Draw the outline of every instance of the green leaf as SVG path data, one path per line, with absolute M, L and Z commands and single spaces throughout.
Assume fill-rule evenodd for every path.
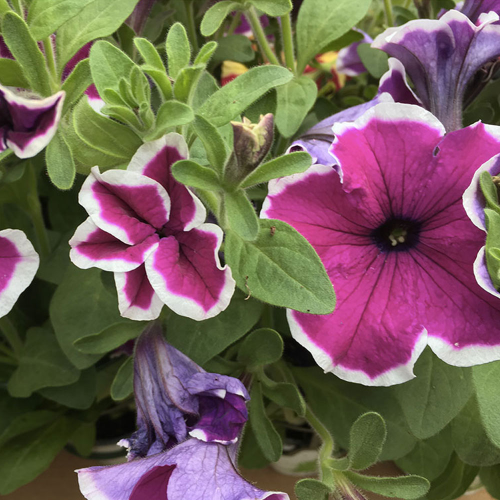
M 327 486 L 323 483 L 315 479 L 306 478 L 298 481 L 295 486 L 295 493 L 298 499 L 299 500 L 327 500 L 332 490 Z
M 198 81 L 198 82 L 191 95 L 191 105 L 196 112 L 212 94 L 216 92 L 219 87 L 217 82 L 213 76 L 209 73 L 207 71 L 203 71 Z
M 90 66 L 93 80 L 100 95 L 106 99 L 105 89 L 113 89 L 119 93 L 119 82 L 122 77 L 128 80 L 134 66 L 134 62 L 121 50 L 107 41 L 100 40 L 93 44 L 90 53 Z
M 282 355 L 284 346 L 283 341 L 278 332 L 269 328 L 260 328 L 247 336 L 240 347 L 238 354 L 238 360 L 245 365 L 249 369 L 253 369 L 260 366 L 274 363 L 280 359 Z
M 29 84 L 26 78 L 20 65 L 17 61 L 10 59 L 0 58 L 0 84 L 7 86 L 17 87 L 24 88 L 29 88 Z
M 7 46 L 20 66 L 26 79 L 29 83 L 31 89 L 45 97 L 52 94 L 47 67 L 45 63 L 45 59 L 36 42 L 30 33 L 28 26 L 23 19 L 13 12 L 8 12 L 3 16 L 2 27 L 2 35 Z
M 125 399 L 132 394 L 133 390 L 133 382 L 134 370 L 133 357 L 128 357 L 125 361 L 121 366 L 118 371 L 114 380 L 111 386 L 111 396 L 113 400 L 118 401 Z
M 387 432 L 384 420 L 379 413 L 369 412 L 360 416 L 352 426 L 350 432 L 350 445 L 349 450 L 350 468 L 357 470 L 362 470 L 366 469 L 377 462 L 382 451 L 386 438 Z
M 44 426 L 54 421 L 58 414 L 52 411 L 42 410 L 37 410 L 22 414 L 15 419 L 7 426 L 2 428 L 0 435 L 0 448 L 5 445 L 8 441 L 21 435 Z
M 424 496 L 429 490 L 430 484 L 428 480 L 422 477 L 416 476 L 388 477 L 367 476 L 355 473 L 347 470 L 344 474 L 354 484 L 365 490 L 387 497 L 409 500 L 417 499 Z
M 76 174 L 76 168 L 70 148 L 65 140 L 62 132 L 58 131 L 47 147 L 46 152 L 46 159 L 47 171 L 50 179 L 55 186 L 62 190 L 67 190 L 72 188 Z
M 80 377 L 75 383 L 61 387 L 56 387 L 44 388 L 39 392 L 46 398 L 52 400 L 62 405 L 67 407 L 81 410 L 85 410 L 91 407 L 96 397 L 96 372 L 94 366 L 82 371 Z
M 500 375 L 500 362 L 494 362 L 473 367 L 472 371 L 473 375 L 473 380 L 476 392 L 480 413 L 485 430 L 489 438 L 496 447 L 500 447 L 500 393 L 498 390 L 498 382 Z
M 166 40 L 166 48 L 168 69 L 168 73 L 170 77 L 176 80 L 181 70 L 189 65 L 191 57 L 191 49 L 186 31 L 183 25 L 179 23 L 175 23 L 169 30 Z
M 371 4 L 371 0 L 323 0 L 319 3 L 315 0 L 304 0 L 299 12 L 296 30 L 297 34 L 298 62 L 298 74 L 302 73 L 307 64 L 315 55 L 323 52 L 323 48 L 339 38 L 347 32 L 365 16 Z
M 285 68 L 277 66 L 256 66 L 238 77 L 211 95 L 201 107 L 199 113 L 210 121 L 215 127 L 220 127 L 228 123 L 239 115 L 251 104 L 257 100 L 271 89 L 287 83 L 293 78 L 292 73 Z
M 251 425 L 247 422 L 244 428 L 242 437 L 241 438 L 241 443 L 238 455 L 238 467 L 249 469 L 260 469 L 269 465 L 270 461 L 265 458 L 257 442 Z
M 81 352 L 89 354 L 103 354 L 111 351 L 119 347 L 128 341 L 137 337 L 145 327 L 146 323 L 141 321 L 130 321 L 130 322 L 114 325 L 96 334 L 77 339 L 74 343 L 75 347 Z
M 221 190 L 221 186 L 220 181 L 217 175 L 211 168 L 205 167 L 191 160 L 179 160 L 172 167 L 172 175 L 177 181 L 187 186 L 202 189 L 217 191 Z
M 363 40 L 363 35 L 359 31 L 351 30 L 346 33 L 329 44 L 323 49 L 323 52 L 333 51 L 336 52 L 340 51 L 341 49 L 350 45 L 358 41 Z
M 86 100 L 81 100 L 75 108 L 74 113 L 74 121 L 75 131 L 79 138 L 91 147 L 98 150 L 107 155 L 119 159 L 122 163 L 126 163 L 130 160 L 142 143 L 141 139 L 131 130 L 127 127 L 98 113 L 92 109 Z
M 292 10 L 292 4 L 291 0 L 249 0 L 255 7 L 267 15 L 275 17 L 284 16 Z
M 136 114 L 128 107 L 112 105 L 104 105 L 100 110 L 101 113 L 129 125 L 130 127 L 140 131 L 144 128 L 142 124 Z
M 245 296 L 237 290 L 228 308 L 215 317 L 201 322 L 173 314 L 169 318 L 168 323 L 167 338 L 170 343 L 192 359 L 196 363 L 203 365 L 209 360 L 245 335 L 259 320 L 262 310 L 262 303 L 252 300 L 245 300 Z
M 57 30 L 62 25 L 81 12 L 86 5 L 90 4 L 94 0 L 33 0 L 29 9 L 28 17 L 27 21 L 33 36 L 37 41 L 46 38 Z
M 310 77 L 304 76 L 296 77 L 288 83 L 277 88 L 277 106 L 275 118 L 276 125 L 278 129 L 283 136 L 288 138 L 295 134 L 305 118 L 307 114 L 314 104 L 316 100 L 318 90 L 315 82 Z
M 79 379 L 80 372 L 70 362 L 61 350 L 53 333 L 40 328 L 33 328 L 27 331 L 26 342 L 19 361 L 19 365 L 9 381 L 8 388 L 11 395 L 17 397 L 28 397 L 35 391 L 45 387 L 66 385 Z
M 425 440 L 419 440 L 411 452 L 404 457 L 396 461 L 396 465 L 406 472 L 412 474 L 416 474 L 425 477 L 431 481 L 435 479 L 444 472 L 453 452 L 453 447 L 451 437 L 451 430 L 449 425 L 439 433 Z
M 294 152 L 274 159 L 259 166 L 244 179 L 241 184 L 242 189 L 258 184 L 267 182 L 272 179 L 278 178 L 306 171 L 311 165 L 312 161 L 311 157 L 308 153 L 302 152 Z
M 376 411 L 384 418 L 387 428 L 387 438 L 379 460 L 392 460 L 400 458 L 410 452 L 415 445 L 416 441 L 409 431 L 406 422 L 399 405 L 390 388 L 378 387 L 368 387 L 343 381 L 332 374 L 325 374 L 317 367 L 313 368 L 295 368 L 293 373 L 303 391 L 305 397 L 313 412 L 328 429 L 338 446 L 345 449 L 349 449 L 349 434 L 351 426 L 360 415 L 369 411 Z
M 183 68 L 180 72 L 174 84 L 174 94 L 177 99 L 183 102 L 191 102 L 191 96 L 202 74 L 205 69 L 205 65 L 199 65 Z
M 131 73 L 130 77 L 130 81 L 132 93 L 139 106 L 146 104 L 149 108 L 151 99 L 150 86 L 149 82 L 145 75 L 142 71 L 138 66 L 134 66 Z
M 490 209 L 494 210 L 498 212 L 500 210 L 499 203 L 499 197 L 498 190 L 496 186 L 493 182 L 491 174 L 486 171 L 481 173 L 479 178 L 480 184 L 481 189 L 486 201 L 486 207 Z
M 226 261 L 231 268 L 238 287 L 258 299 L 271 304 L 314 314 L 329 314 L 335 306 L 335 296 L 332 285 L 317 254 L 307 241 L 294 229 L 282 221 L 270 219 L 260 221 L 260 230 L 256 240 L 252 242 L 243 241 L 234 231 L 227 231 L 225 247 Z
M 64 352 L 74 365 L 81 369 L 87 368 L 95 363 L 102 355 L 82 354 L 73 344 L 77 339 L 102 332 L 113 325 L 130 321 L 121 317 L 118 311 L 117 298 L 104 287 L 101 280 L 101 271 L 97 269 L 82 270 L 70 265 L 65 274 L 64 279 L 55 292 L 50 305 L 50 317 L 60 345 Z
M 485 253 L 486 264 L 489 275 L 495 288 L 500 288 L 500 213 L 500 207 L 495 211 L 485 207 L 484 211 L 487 234 Z
M 92 452 L 92 448 L 94 447 L 96 439 L 96 427 L 95 423 L 91 422 L 92 423 L 82 423 L 71 436 L 71 443 L 76 451 L 80 456 L 85 457 L 89 456 Z
M 12 10 L 7 2 L 7 0 L 0 0 L 0 21 L 2 16 L 2 15 Z
M 489 494 L 494 498 L 500 498 L 500 464 L 495 466 L 482 468 L 479 473 L 481 482 L 486 488 Z
M 138 0 L 93 0 L 81 10 L 78 14 L 62 25 L 58 31 L 56 40 L 57 48 L 59 70 L 61 71 L 74 54 L 87 43 L 98 38 L 107 36 L 115 32 L 134 10 Z
M 153 79 L 157 87 L 163 100 L 168 100 L 172 98 L 173 92 L 171 81 L 167 75 L 165 70 L 160 70 L 156 68 L 152 67 L 148 65 L 142 65 L 141 68 L 145 73 Z
M 290 408 L 299 416 L 305 416 L 306 408 L 306 404 L 298 388 L 294 384 L 286 382 L 275 382 L 267 378 L 261 379 L 263 386 L 263 392 L 266 397 L 277 404 L 281 407 Z
M 207 10 L 202 20 L 200 27 L 201 34 L 204 36 L 210 36 L 216 32 L 230 12 L 238 10 L 242 7 L 238 2 L 226 1 L 219 1 Z
M 500 463 L 500 448 L 494 446 L 488 437 L 483 427 L 476 397 L 473 396 L 455 419 L 451 423 L 453 443 L 454 449 L 461 460 L 469 465 L 480 466 L 489 466 Z
M 363 43 L 357 46 L 357 52 L 363 64 L 367 70 L 373 77 L 378 79 L 389 70 L 388 61 L 389 56 L 382 50 L 371 47 L 369 43 Z
M 224 192 L 224 206 L 229 228 L 239 237 L 246 241 L 254 241 L 257 237 L 259 230 L 259 221 L 254 207 L 243 190 L 239 189 L 234 192 Z
M 191 123 L 194 119 L 194 114 L 190 106 L 177 101 L 171 100 L 162 104 L 157 114 L 155 130 L 145 138 L 147 141 L 155 139 L 160 137 L 166 133 L 171 128 Z
M 214 126 L 207 120 L 201 116 L 196 115 L 193 125 L 193 129 L 202 142 L 205 149 L 210 166 L 220 173 L 222 173 L 228 157 L 229 152 L 225 142 L 215 126 Z
M 218 41 L 218 46 L 213 56 L 213 61 L 223 61 L 228 60 L 243 63 L 253 61 L 256 55 L 253 49 L 251 40 L 247 37 L 243 35 L 228 35 Z
M 218 43 L 214 41 L 210 41 L 202 46 L 196 57 L 194 61 L 194 65 L 204 64 L 208 64 L 218 46 Z
M 266 413 L 263 398 L 261 383 L 257 381 L 252 385 L 251 394 L 251 399 L 249 405 L 249 420 L 257 442 L 265 458 L 271 462 L 275 462 L 281 457 L 283 449 L 281 438 Z
M 63 107 L 63 115 L 78 101 L 85 91 L 93 82 L 90 67 L 89 59 L 84 59 L 77 64 L 75 68 L 65 80 L 62 86 L 62 90 L 66 92 L 66 95 Z
M 471 369 L 451 366 L 442 361 L 427 348 L 422 354 L 416 364 L 414 371 L 416 378 L 408 382 L 394 387 L 394 391 L 400 403 L 412 433 L 419 439 L 426 439 L 436 434 L 448 424 L 461 410 L 470 398 L 472 392 Z
M 146 65 L 159 70 L 166 72 L 166 68 L 160 55 L 154 45 L 150 41 L 145 38 L 135 37 L 134 42 L 135 46 L 141 55 Z
M 74 430 L 70 420 L 65 417 L 61 417 L 41 430 L 37 429 L 25 434 L 14 440 L 7 446 L 0 448 L 0 469 L 2 473 L 0 477 L 0 494 L 5 495 L 11 492 L 32 480 L 46 469 L 55 457 L 61 451 Z

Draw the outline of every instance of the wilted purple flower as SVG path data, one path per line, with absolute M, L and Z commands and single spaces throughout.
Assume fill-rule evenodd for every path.
M 500 57 L 500 25 L 496 24 L 500 17 L 493 12 L 482 16 L 478 27 L 464 14 L 456 10 L 450 10 L 438 20 L 417 20 L 411 21 L 400 27 L 390 28 L 377 37 L 371 46 L 380 49 L 401 61 L 414 84 L 416 93 L 425 108 L 429 110 L 444 124 L 447 131 L 457 130 L 462 127 L 462 113 L 468 85 L 482 66 Z
M 20 96 L 7 88 L 0 85 L 0 153 L 10 147 L 19 158 L 29 158 L 34 156 L 46 147 L 55 135 L 61 116 L 65 94 L 64 90 L 50 97 L 43 99 L 28 98 Z
M 223 237 L 222 230 L 214 224 L 205 223 L 206 211 L 199 199 L 187 188 L 176 181 L 171 174 L 171 164 L 188 156 L 188 147 L 180 135 L 173 133 L 139 147 L 126 170 L 108 170 L 102 174 L 96 166 L 81 188 L 79 200 L 90 216 L 76 231 L 70 242 L 72 263 L 83 269 L 95 267 L 114 273 L 121 315 L 138 321 L 158 318 L 164 303 L 177 314 L 200 320 L 215 316 L 227 307 L 234 292 L 235 284 L 229 268 L 220 264 L 218 253 Z
M 389 385 L 401 383 L 413 378 L 413 365 L 427 344 L 446 363 L 457 366 L 471 366 L 500 359 L 500 302 L 477 286 L 472 267 L 479 249 L 484 245 L 484 233 L 471 223 L 462 205 L 462 195 L 478 167 L 500 152 L 500 128 L 479 123 L 446 135 L 443 125 L 428 111 L 414 105 L 387 103 L 374 107 L 353 123 L 334 125 L 335 140 L 331 148 L 338 169 L 315 164 L 307 172 L 269 182 L 269 196 L 264 203 L 262 216 L 286 221 L 306 237 L 319 254 L 336 290 L 337 304 L 335 311 L 328 315 L 312 315 L 289 310 L 288 318 L 293 336 L 311 352 L 320 366 L 345 380 L 368 385 Z
M 9 313 L 20 295 L 31 283 L 35 275 L 39 265 L 39 257 L 30 241 L 22 231 L 14 229 L 8 229 L 0 231 L 0 318 Z
M 264 500 L 290 500 L 286 494 L 262 491 L 244 480 L 235 469 L 236 453 L 235 442 L 247 417 L 245 401 L 249 399 L 247 391 L 240 381 L 231 377 L 207 373 L 181 353 L 165 342 L 159 326 L 154 325 L 142 334 L 138 341 L 135 356 L 134 390 L 138 412 L 138 431 L 126 443 L 130 450 L 127 464 L 105 467 L 92 467 L 78 471 L 80 489 L 87 500 Z
M 360 58 L 357 50 L 360 44 L 367 43 L 372 43 L 373 39 L 367 34 L 361 30 L 354 28 L 357 31 L 363 35 L 362 40 L 357 41 L 342 49 L 338 52 L 338 56 L 336 62 L 336 70 L 339 72 L 352 77 L 357 76 L 367 71 Z

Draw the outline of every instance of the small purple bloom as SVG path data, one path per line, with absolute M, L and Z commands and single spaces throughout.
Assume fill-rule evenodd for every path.
M 8 229 L 0 231 L 0 318 L 9 313 L 20 295 L 31 283 L 35 275 L 39 265 L 39 257 L 30 241 L 22 231 L 15 229 Z
M 425 108 L 429 110 L 444 124 L 447 132 L 462 128 L 462 112 L 468 84 L 482 66 L 500 57 L 500 25 L 495 23 L 500 19 L 498 15 L 492 12 L 481 17 L 478 27 L 464 14 L 456 10 L 450 10 L 438 20 L 417 20 L 411 21 L 400 27 L 388 29 L 376 38 L 372 46 L 380 49 L 401 61 L 415 86 L 416 93 Z
M 171 176 L 171 164 L 188 156 L 187 144 L 180 135 L 173 133 L 140 147 L 126 170 L 109 170 L 103 173 L 95 166 L 82 187 L 79 200 L 90 216 L 76 231 L 70 242 L 72 249 L 70 255 L 74 264 L 83 269 L 95 267 L 115 273 L 120 312 L 122 316 L 137 320 L 157 319 L 164 304 L 178 314 L 198 320 L 214 317 L 228 306 L 234 291 L 235 283 L 229 268 L 220 264 L 218 253 L 223 237 L 222 229 L 213 224 L 205 223 L 206 211 L 199 199 Z
M 413 378 L 413 365 L 427 344 L 446 363 L 457 366 L 471 366 L 500 359 L 500 302 L 476 284 L 473 268 L 477 253 L 484 244 L 484 233 L 471 223 L 462 205 L 462 196 L 478 167 L 500 152 L 500 128 L 479 123 L 445 135 L 445 128 L 431 113 L 420 107 L 406 104 L 386 103 L 374 107 L 353 123 L 336 124 L 333 130 L 336 137 L 331 149 L 338 171 L 329 166 L 313 165 L 307 172 L 269 182 L 269 194 L 263 206 L 263 217 L 285 220 L 305 236 L 319 254 L 336 289 L 337 303 L 335 311 L 328 315 L 311 315 L 289 310 L 288 317 L 293 337 L 310 351 L 322 368 L 346 380 L 367 385 L 394 385 Z
M 34 156 L 46 147 L 55 135 L 61 116 L 65 94 L 64 90 L 50 97 L 42 99 L 25 98 L 0 85 L 0 153 L 10 147 L 19 158 L 29 158 Z
M 336 63 L 336 68 L 337 72 L 342 73 L 348 76 L 354 77 L 366 72 L 367 71 L 359 56 L 357 50 L 360 44 L 365 43 L 372 43 L 373 39 L 367 34 L 361 30 L 355 28 L 355 30 L 363 35 L 363 39 L 353 43 L 339 51 Z

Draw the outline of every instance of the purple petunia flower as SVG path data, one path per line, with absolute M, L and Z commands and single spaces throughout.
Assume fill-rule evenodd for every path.
M 269 193 L 263 208 L 263 217 L 285 220 L 301 232 L 318 252 L 336 289 L 337 309 L 329 315 L 309 315 L 289 310 L 288 318 L 294 338 L 311 351 L 319 365 L 343 379 L 367 385 L 389 385 L 401 383 L 413 378 L 413 365 L 427 344 L 446 363 L 458 366 L 470 366 L 500 359 L 500 302 L 481 288 L 474 278 L 473 267 L 478 251 L 484 244 L 484 233 L 471 223 L 462 205 L 462 195 L 479 166 L 500 152 L 500 128 L 479 123 L 446 135 L 443 125 L 428 111 L 413 105 L 388 103 L 375 106 L 355 122 L 335 125 L 333 130 L 336 138 L 331 148 L 339 171 L 327 166 L 314 165 L 306 172 L 270 182 Z
M 84 496 L 89 500 L 205 500 L 289 500 L 288 494 L 262 491 L 244 480 L 235 469 L 236 451 L 235 442 L 247 417 L 245 402 L 249 397 L 244 385 L 235 378 L 207 373 L 181 353 L 165 342 L 159 326 L 153 325 L 140 336 L 137 345 L 135 359 L 134 388 L 138 413 L 138 431 L 125 443 L 130 449 L 127 464 L 104 467 L 94 467 L 78 470 L 79 485 Z
M 417 20 L 411 21 L 400 27 L 388 29 L 377 37 L 371 46 L 380 49 L 401 61 L 413 82 L 416 92 L 424 107 L 432 112 L 444 125 L 447 131 L 458 130 L 462 125 L 462 113 L 468 85 L 479 69 L 500 56 L 500 25 L 495 23 L 500 19 L 494 11 L 482 16 L 480 22 L 477 26 L 464 14 L 456 10 L 450 10 L 438 20 Z
M 359 56 L 357 50 L 360 44 L 367 43 L 372 43 L 373 39 L 367 34 L 361 30 L 355 28 L 353 29 L 363 35 L 362 40 L 357 41 L 342 49 L 338 52 L 338 56 L 336 62 L 336 70 L 340 73 L 353 77 L 364 73 L 367 71 Z
M 0 318 L 9 313 L 20 295 L 31 283 L 35 275 L 39 265 L 39 257 L 31 243 L 22 231 L 14 229 L 8 229 L 0 231 Z
M 171 164 L 188 156 L 187 146 L 182 136 L 174 133 L 140 147 L 126 170 L 109 170 L 103 173 L 95 166 L 82 187 L 79 200 L 90 216 L 76 231 L 69 243 L 72 248 L 70 255 L 74 264 L 83 269 L 94 267 L 114 272 L 121 315 L 138 321 L 158 318 L 164 303 L 177 314 L 197 320 L 202 320 L 215 316 L 227 307 L 234 292 L 235 284 L 229 268 L 220 264 L 218 253 L 223 237 L 222 229 L 213 224 L 205 223 L 206 211 L 199 199 L 187 188 L 176 181 L 171 174 Z
M 7 88 L 0 85 L 0 153 L 10 147 L 19 158 L 29 158 L 34 156 L 47 146 L 56 133 L 61 116 L 65 94 L 64 90 L 50 97 L 43 99 L 36 99 L 21 97 Z
M 465 1 L 459 10 L 468 17 L 473 23 L 477 23 L 477 22 L 482 13 L 488 13 L 492 11 L 500 15 L 500 0 L 465 0 Z

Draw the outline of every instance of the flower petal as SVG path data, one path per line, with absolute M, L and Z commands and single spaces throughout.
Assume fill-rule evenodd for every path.
M 65 95 L 64 90 L 44 99 L 28 99 L 15 94 L 7 88 L 0 85 L 0 108 L 5 101 L 6 113 L 10 122 L 5 140 L 7 147 L 11 148 L 19 158 L 29 158 L 34 156 L 47 146 L 56 133 L 61 116 Z
M 168 228 L 172 230 L 182 230 L 187 231 L 202 224 L 206 218 L 206 210 L 200 200 L 187 188 L 175 180 L 171 173 L 171 167 L 176 161 L 188 158 L 188 150 L 186 142 L 180 134 L 170 133 L 155 141 L 149 142 L 140 147 L 132 159 L 127 169 L 128 171 L 137 172 L 159 182 L 169 194 L 171 201 L 171 208 Z
M 476 23 L 479 18 L 481 14 L 486 13 L 493 11 L 500 15 L 500 0 L 465 0 L 461 9 L 459 9 L 463 14 L 470 18 L 473 23 Z
M 22 231 L 14 229 L 8 229 L 0 231 L 0 318 L 9 313 L 22 292 L 29 286 L 35 275 L 39 265 L 39 257 L 30 241 Z
M 132 172 L 120 170 L 109 170 L 101 174 L 98 167 L 94 167 L 83 185 L 79 195 L 79 202 L 86 209 L 94 223 L 102 230 L 107 232 L 123 242 L 132 245 L 140 243 L 160 229 L 168 222 L 170 206 L 170 198 L 161 185 L 145 176 Z
M 474 274 L 477 282 L 484 290 L 498 298 L 500 298 L 500 293 L 494 286 L 488 271 L 486 262 L 485 253 L 485 247 L 482 247 L 479 251 L 476 258 L 474 262 Z
M 392 96 L 395 102 L 402 103 L 420 105 L 421 103 L 409 86 L 406 79 L 406 72 L 404 67 L 398 59 L 392 57 L 388 59 L 389 69 L 381 78 L 379 84 L 379 94 L 386 92 Z
M 361 43 L 372 43 L 373 39 L 367 34 L 361 30 L 354 28 L 355 31 L 357 31 L 363 35 L 362 40 L 352 43 L 348 46 L 343 48 L 338 52 L 338 56 L 336 62 L 336 69 L 339 73 L 343 73 L 352 77 L 357 76 L 367 71 L 359 56 L 357 49 Z
M 70 258 L 74 264 L 83 269 L 87 269 L 93 267 L 97 267 L 106 271 L 121 272 L 127 272 L 135 269 L 143 263 L 148 255 L 156 248 L 159 238 L 157 234 L 153 234 L 137 245 L 131 246 L 117 239 L 112 235 L 98 228 L 90 217 L 79 226 L 70 240 L 69 244 L 72 248 L 70 252 Z
M 153 287 L 163 302 L 171 309 L 178 314 L 196 320 L 202 320 L 215 316 L 227 308 L 235 289 L 235 282 L 231 274 L 231 270 L 226 266 L 222 267 L 218 255 L 223 236 L 222 230 L 214 224 L 204 224 L 188 232 L 181 232 L 167 238 L 161 239 L 157 250 L 146 259 L 146 271 Z
M 118 295 L 118 305 L 121 316 L 138 321 L 154 320 L 159 316 L 163 307 L 163 303 L 155 292 L 151 286 L 147 277 L 144 264 L 139 265 L 141 266 L 127 272 L 115 272 L 114 277 Z

